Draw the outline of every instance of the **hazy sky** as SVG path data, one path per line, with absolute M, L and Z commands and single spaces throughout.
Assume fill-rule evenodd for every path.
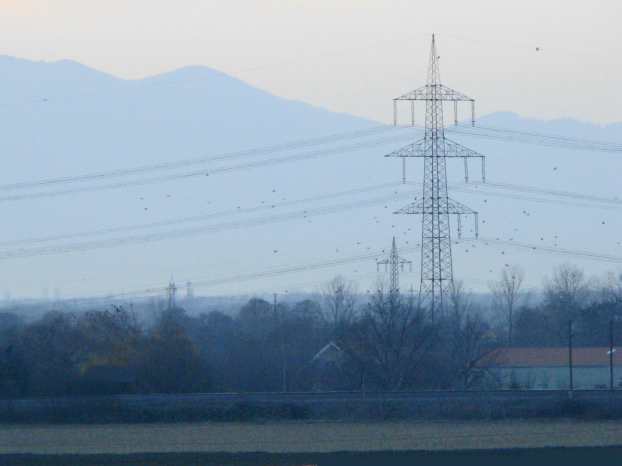
M 38 60 L 72 59 L 122 77 L 137 78 L 191 64 L 211 66 L 280 95 L 342 111 L 388 121 L 391 113 L 390 99 L 423 83 L 429 35 L 433 30 L 439 34 L 442 74 L 445 83 L 477 98 L 480 113 L 507 109 L 540 118 L 571 117 L 601 122 L 619 121 L 622 99 L 617 85 L 622 78 L 620 23 L 622 19 L 622 3 L 618 0 L 468 0 L 438 0 L 430 2 L 407 0 L 35 0 L 0 0 L 0 53 Z

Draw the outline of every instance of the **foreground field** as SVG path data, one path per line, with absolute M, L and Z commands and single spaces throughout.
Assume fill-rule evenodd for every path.
M 622 452 L 622 448 L 610 447 L 580 447 L 576 448 L 448 451 L 423 452 L 419 451 L 397 452 L 364 452 L 276 454 L 256 453 L 177 453 L 114 455 L 0 455 L 0 466 L 135 466 L 139 465 L 160 466 L 308 466 L 411 466 L 415 465 L 430 466 L 509 466 L 546 465 L 583 466 L 594 464 L 601 466 L 618 466 Z
M 136 453 L 225 452 L 320 453 L 344 451 L 356 452 L 383 451 L 498 449 L 560 447 L 622 446 L 622 421 L 587 422 L 583 421 L 478 421 L 474 422 L 388 422 L 366 423 L 309 422 L 231 423 L 71 425 L 49 426 L 12 425 L 0 426 L 0 454 L 105 454 L 124 455 Z

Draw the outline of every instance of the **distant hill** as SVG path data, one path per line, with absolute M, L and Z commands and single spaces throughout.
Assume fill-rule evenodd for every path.
M 378 127 L 379 123 L 275 96 L 217 71 L 202 67 L 189 67 L 142 80 L 123 80 L 70 61 L 47 63 L 0 57 L 0 152 L 6 160 L 0 173 L 0 184 L 106 171 L 235 151 Z M 400 186 L 400 161 L 383 158 L 384 154 L 406 144 L 406 140 L 377 142 L 404 133 L 397 130 L 317 146 L 180 168 L 170 173 L 214 169 L 298 153 L 370 142 L 370 148 L 254 168 L 234 170 L 207 177 L 195 176 L 151 184 L 4 203 L 0 242 L 165 221 L 171 219 L 275 204 L 274 210 L 244 215 L 224 215 L 209 222 L 221 223 L 297 211 L 419 189 L 412 186 Z M 363 208 L 308 218 L 303 215 L 286 222 L 230 228 L 208 234 L 201 232 L 162 241 L 137 242 L 137 236 L 206 225 L 198 222 L 101 235 L 103 239 L 130 241 L 118 247 L 9 260 L 0 263 L 4 288 L 18 295 L 38 296 L 59 289 L 61 295 L 116 292 L 167 283 L 171 274 L 180 282 L 221 277 L 362 254 L 388 246 L 394 233 L 404 248 L 417 243 L 419 218 L 391 216 L 391 211 L 409 202 L 402 198 Z M 481 235 L 622 255 L 622 248 L 617 244 L 622 223 L 620 211 L 544 203 L 540 200 L 457 193 L 451 195 L 481 212 Z M 609 196 L 619 195 L 620 155 L 544 147 L 447 133 L 448 136 L 488 155 L 489 180 Z M 454 248 L 456 276 L 463 277 L 470 287 L 483 289 L 506 263 L 523 263 L 531 284 L 538 284 L 555 263 L 574 259 L 462 244 Z M 371 260 L 335 268 L 197 290 L 199 294 L 316 289 L 316 283 L 338 272 L 360 281 L 363 289 L 374 279 L 375 263 Z M 497 113 L 480 118 L 479 125 L 589 139 L 621 141 L 622 124 L 603 126 L 572 120 L 537 121 L 509 113 Z M 395 181 L 395 187 L 279 208 L 278 203 Z M 591 262 L 579 262 L 599 275 L 616 266 Z M 409 180 L 420 180 L 420 161 L 409 161 Z M 450 178 L 455 184 L 461 181 L 461 164 L 450 167 Z M 48 244 L 59 245 L 94 239 L 77 237 Z M 404 283 L 418 283 L 417 266 L 412 275 L 404 276 Z M 33 243 L 13 247 L 0 245 L 0 250 L 33 247 Z M 83 185 L 87 187 L 107 182 L 98 180 Z M 417 264 L 419 254 L 409 254 Z

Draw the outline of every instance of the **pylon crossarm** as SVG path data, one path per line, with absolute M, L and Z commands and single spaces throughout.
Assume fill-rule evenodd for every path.
M 440 214 L 461 215 L 476 215 L 479 213 L 465 205 L 451 199 L 447 197 L 445 209 L 444 202 L 439 203 L 438 210 Z M 394 212 L 394 214 L 406 214 L 410 215 L 423 214 L 432 214 L 436 210 L 429 204 L 430 200 L 429 200 L 424 204 L 422 200 L 418 200 Z
M 425 138 L 418 141 L 410 144 L 390 153 L 385 155 L 385 157 L 424 157 L 427 150 L 426 148 L 427 144 Z
M 432 157 L 432 141 L 424 138 L 385 155 L 385 157 Z M 481 158 L 486 157 L 482 154 L 477 152 L 447 138 L 445 138 L 439 145 L 442 149 L 444 153 L 436 155 L 451 158 Z
M 448 205 L 448 212 L 446 212 L 450 214 L 471 215 L 477 215 L 478 212 L 463 204 L 448 197 L 447 207 Z
M 446 138 L 444 138 L 445 157 L 472 158 L 482 158 L 486 156 L 478 152 L 464 146 L 456 142 Z
M 456 102 L 461 101 L 474 102 L 474 99 L 453 89 L 441 84 L 428 84 L 395 98 L 395 101 L 437 100 L 448 101 L 454 101 Z

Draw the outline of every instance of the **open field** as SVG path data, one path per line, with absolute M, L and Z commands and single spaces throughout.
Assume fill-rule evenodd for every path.
M 138 465 L 161 466 L 296 466 L 310 465 L 325 466 L 410 466 L 416 465 L 429 466 L 509 466 L 546 465 L 583 466 L 595 463 L 600 466 L 619 465 L 619 459 L 622 455 L 622 447 L 580 447 L 574 448 L 495 450 L 444 451 L 427 452 L 421 451 L 395 452 L 364 452 L 276 454 L 254 453 L 181 453 L 114 455 L 22 455 L 0 456 L 0 466 L 134 466 Z
M 34 425 L 12 425 L 0 426 L 0 454 L 116 454 L 194 452 L 236 452 L 319 453 L 343 451 L 430 450 L 506 449 L 515 448 L 613 446 L 622 446 L 622 421 L 600 421 L 596 422 L 560 420 L 554 421 L 389 422 L 367 423 L 311 422 L 228 423 L 67 425 L 50 426 Z

